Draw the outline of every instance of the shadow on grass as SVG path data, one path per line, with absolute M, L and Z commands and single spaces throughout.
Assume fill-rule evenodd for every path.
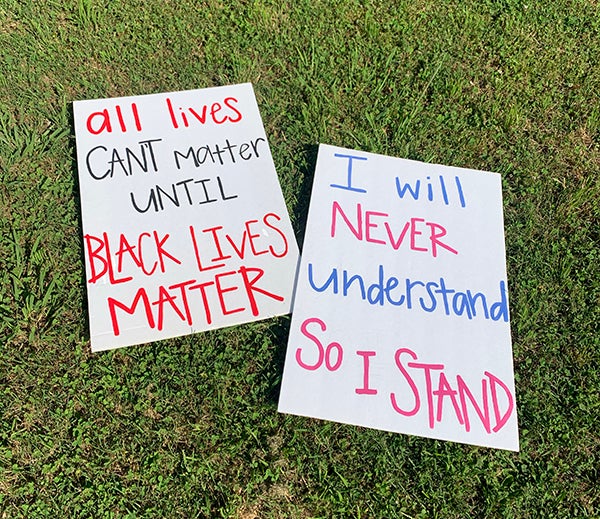
M 318 152 L 318 145 L 312 144 L 303 146 L 302 153 L 302 160 L 298 166 L 298 170 L 302 177 L 302 180 L 297 198 L 298 201 L 294 210 L 294 220 L 297 226 L 296 233 L 300 250 L 302 250 L 309 208 L 313 181 Z
M 296 234 L 300 250 L 302 250 L 310 202 L 313 181 L 318 152 L 318 145 L 313 144 L 303 146 L 302 155 L 298 166 L 298 170 L 302 177 L 302 181 L 295 208 L 293 218 L 297 225 Z M 274 336 L 275 351 L 273 357 L 276 376 L 271 385 L 272 389 L 267 396 L 267 403 L 278 405 L 281 388 L 281 383 L 287 348 L 287 344 L 290 331 L 291 317 L 283 317 L 275 319 L 270 329 Z M 295 298 L 295 290 L 294 288 L 293 302 Z
M 81 204 L 77 157 L 75 134 L 75 126 L 73 108 L 73 103 L 69 103 L 67 108 L 69 119 L 71 123 L 71 131 L 69 135 L 69 154 L 73 179 L 73 187 L 72 194 L 78 214 L 77 223 L 78 221 L 78 236 L 83 237 L 82 209 Z M 88 343 L 90 339 L 89 310 L 87 299 L 87 283 L 85 267 L 85 253 L 82 243 L 78 265 L 83 266 L 80 272 L 79 283 L 79 287 L 85 295 L 81 310 L 81 314 L 85 322 L 85 333 L 84 338 Z

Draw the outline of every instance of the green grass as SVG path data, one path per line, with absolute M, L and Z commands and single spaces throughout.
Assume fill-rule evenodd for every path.
M 65 1 L 29 2 L 2 0 L 0 10 L 0 310 L 0 517 L 219 517 L 502 518 L 600 517 L 600 97 L 600 15 L 595 0 L 531 0 L 307 1 Z M 276 409 L 289 317 L 149 345 L 90 355 L 72 115 L 72 100 L 188 89 L 249 81 L 253 82 L 291 218 L 301 242 L 318 142 L 451 165 L 497 171 L 503 176 L 507 251 L 521 452 L 512 453 L 424 439 L 277 414 Z

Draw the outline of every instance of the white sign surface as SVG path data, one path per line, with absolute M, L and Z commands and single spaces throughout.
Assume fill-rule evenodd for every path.
M 518 437 L 506 275 L 501 183 L 499 174 L 423 163 L 323 145 L 319 149 L 278 411 L 385 430 L 518 451 Z
M 74 102 L 74 108 L 92 351 L 112 349 L 289 313 L 298 259 L 298 250 L 251 84 L 197 90 Z

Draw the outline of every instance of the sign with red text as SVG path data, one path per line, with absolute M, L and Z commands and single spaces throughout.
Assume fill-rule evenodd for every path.
M 75 102 L 74 109 L 92 352 L 159 340 L 289 313 L 298 259 L 298 251 L 251 83 L 207 89 Z
M 512 450 L 519 450 L 506 274 L 501 185 L 499 174 L 424 163 L 320 145 L 296 293 L 279 405 L 282 412 L 445 440 Z

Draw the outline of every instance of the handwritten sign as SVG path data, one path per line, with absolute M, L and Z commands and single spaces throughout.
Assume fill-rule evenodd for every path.
M 518 435 L 509 322 L 500 175 L 492 173 L 429 164 L 321 145 L 318 156 L 278 411 L 385 430 L 518 451 Z
M 74 102 L 74 109 L 92 352 L 152 341 L 289 313 L 298 258 L 298 250 L 251 84 L 139 96 Z

